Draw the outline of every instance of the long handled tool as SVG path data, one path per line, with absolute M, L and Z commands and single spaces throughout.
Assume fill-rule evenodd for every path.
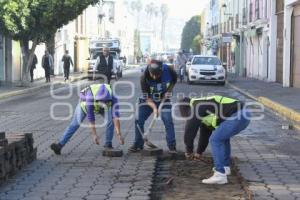
M 152 131 L 152 130 L 156 123 L 158 119 L 158 117 L 154 116 L 148 128 L 144 134 L 142 134 L 142 132 L 139 126 L 138 127 L 139 131 L 142 136 L 145 143 L 145 144 L 151 148 L 157 148 L 157 146 L 152 143 L 148 138 L 148 137 Z M 166 98 L 162 98 L 164 99 L 162 100 L 158 109 L 159 114 L 161 110 L 163 105 L 166 100 Z
M 149 141 L 148 137 L 150 134 L 153 128 L 156 123 L 156 122 L 158 119 L 158 117 L 154 116 L 146 132 L 144 133 L 146 134 L 143 134 L 139 126 L 137 126 L 137 127 L 139 131 L 139 132 L 143 138 L 144 141 L 146 145 L 150 147 L 151 148 L 159 148 L 151 142 Z M 168 97 L 169 96 L 165 96 L 162 100 L 158 109 L 158 112 L 161 113 L 161 110 L 164 104 Z M 168 92 L 173 90 L 174 86 L 175 85 L 171 85 L 168 89 Z
M 146 135 L 142 133 L 141 129 L 137 124 L 137 127 L 138 131 L 143 138 L 144 141 L 147 146 L 151 148 L 158 148 L 156 145 L 149 141 L 149 140 Z M 156 121 L 156 117 L 154 117 L 151 122 L 146 132 L 149 136 L 149 134 L 153 127 Z

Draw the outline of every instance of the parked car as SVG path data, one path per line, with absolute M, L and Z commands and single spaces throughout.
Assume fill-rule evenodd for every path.
M 196 55 L 192 57 L 191 61 L 187 63 L 187 70 L 188 75 L 187 78 L 188 84 L 191 84 L 195 82 L 213 82 L 217 83 L 221 85 L 225 85 L 226 81 L 226 71 L 224 67 L 223 68 L 222 63 L 219 58 L 215 56 Z

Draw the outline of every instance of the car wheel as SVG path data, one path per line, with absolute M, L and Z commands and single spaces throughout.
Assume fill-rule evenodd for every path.
M 123 71 L 119 72 L 118 76 L 120 77 L 118 78 L 122 78 L 123 75 L 122 72 Z
M 188 85 L 192 85 L 193 83 L 189 78 L 189 76 L 187 76 L 187 81 Z

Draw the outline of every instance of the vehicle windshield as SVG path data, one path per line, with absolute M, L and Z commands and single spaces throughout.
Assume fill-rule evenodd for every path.
M 221 63 L 219 59 L 214 57 L 195 57 L 193 60 L 192 64 L 195 65 L 221 65 Z
M 101 55 L 102 55 L 102 51 L 91 51 L 90 53 L 91 57 L 90 55 L 91 59 L 92 60 L 98 59 L 96 58 Z M 115 52 L 110 52 L 110 55 L 115 59 L 117 59 L 117 53 Z

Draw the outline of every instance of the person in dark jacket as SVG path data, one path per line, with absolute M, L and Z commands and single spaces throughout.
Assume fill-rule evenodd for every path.
M 65 81 L 68 80 L 69 80 L 70 66 L 70 65 L 74 66 L 73 63 L 71 56 L 69 55 L 69 51 L 67 50 L 66 49 L 65 54 L 62 58 L 62 62 L 65 64 L 63 64 L 64 72 Z
M 45 54 L 42 59 L 42 67 L 44 68 L 45 72 L 45 74 L 46 82 L 50 82 L 50 76 L 51 70 L 53 67 L 53 59 L 52 57 L 46 49 Z
M 129 149 L 130 152 L 140 152 L 144 147 L 144 142 L 143 138 L 141 134 L 144 134 L 144 126 L 145 122 L 153 112 L 155 118 L 160 115 L 165 127 L 167 144 L 169 149 L 169 153 L 177 153 L 176 148 L 176 143 L 174 125 L 172 117 L 172 107 L 170 98 L 171 94 L 173 88 L 177 82 L 177 76 L 176 72 L 166 65 L 160 61 L 156 60 L 152 60 L 145 71 L 141 78 L 140 82 L 143 95 L 139 100 L 139 104 L 135 124 L 135 140 L 133 144 Z M 163 98 L 167 98 L 165 102 L 161 102 Z M 161 107 L 161 113 L 159 108 Z
M 34 80 L 33 78 L 34 76 L 34 69 L 36 69 L 36 65 L 38 62 L 36 54 L 35 53 L 33 59 L 30 69 L 30 74 L 31 82 L 35 81 Z
M 103 54 L 98 57 L 95 65 L 99 75 L 104 75 L 106 77 L 108 85 L 109 84 L 110 84 L 112 73 L 113 68 L 114 70 L 114 64 L 113 57 L 108 53 L 110 52 L 109 48 L 105 47 L 104 49 L 103 47 Z M 96 79 L 96 75 L 94 73 L 94 80 Z
M 212 154 L 214 162 L 214 175 L 211 177 L 202 181 L 205 184 L 224 184 L 228 182 L 227 175 L 231 175 L 230 164 L 231 149 L 230 144 L 230 138 L 238 134 L 243 130 L 246 129 L 250 122 L 250 114 L 241 101 L 228 97 L 215 95 L 201 98 L 186 98 L 182 99 L 179 108 L 181 115 L 189 118 L 186 123 L 184 140 L 186 147 L 186 155 L 189 156 L 193 153 L 193 143 L 196 135 L 199 128 L 202 129 L 200 133 L 200 139 L 197 152 L 199 157 L 206 149 L 208 141 L 210 142 Z

